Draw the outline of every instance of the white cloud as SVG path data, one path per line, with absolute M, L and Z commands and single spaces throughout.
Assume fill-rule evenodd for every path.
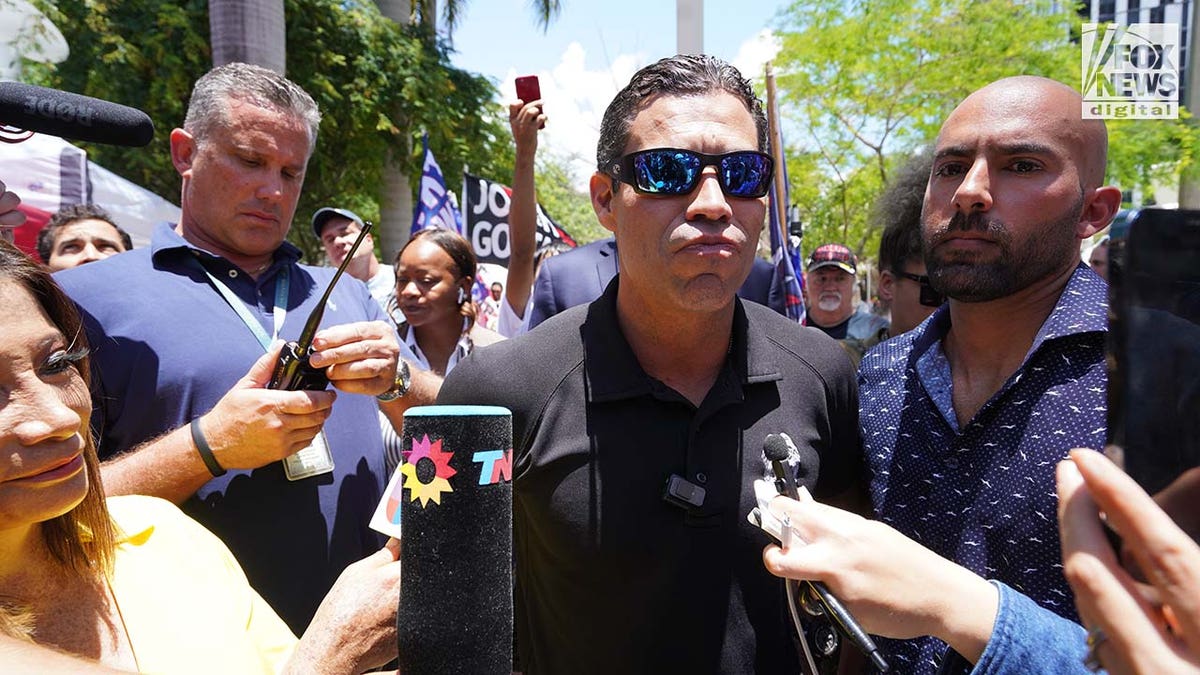
M 763 67 L 766 62 L 772 60 L 777 55 L 781 48 L 781 42 L 770 29 L 763 29 L 740 45 L 737 55 L 731 62 L 746 78 L 756 80 L 764 75 Z

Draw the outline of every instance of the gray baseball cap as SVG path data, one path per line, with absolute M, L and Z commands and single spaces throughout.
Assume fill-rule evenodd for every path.
M 334 217 L 341 217 L 346 218 L 358 224 L 360 230 L 364 225 L 363 221 L 358 215 L 351 211 L 346 209 L 331 207 L 324 207 L 315 212 L 312 219 L 312 226 L 315 234 L 319 239 L 326 222 Z

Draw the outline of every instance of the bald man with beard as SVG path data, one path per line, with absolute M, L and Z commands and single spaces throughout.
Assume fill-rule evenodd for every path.
M 1081 95 L 1061 83 L 1033 76 L 996 81 L 970 95 L 949 115 L 938 136 L 922 214 L 922 246 L 932 286 L 950 299 L 922 326 L 881 345 L 864 358 L 859 373 L 861 426 L 876 522 L 809 501 L 778 500 L 772 507 L 786 513 L 809 546 L 766 550 L 766 566 L 779 575 L 824 580 L 846 603 L 870 632 L 886 637 L 879 645 L 896 672 L 1083 672 L 1084 637 L 1063 571 L 1056 523 L 1055 466 L 1073 447 L 1101 448 L 1105 438 L 1106 283 L 1079 260 L 1079 242 L 1105 227 L 1119 209 L 1120 190 L 1103 185 L 1107 138 L 1103 121 L 1081 119 Z

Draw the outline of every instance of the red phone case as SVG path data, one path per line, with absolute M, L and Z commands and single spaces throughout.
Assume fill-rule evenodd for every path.
M 523 102 L 527 103 L 541 98 L 539 81 L 537 76 L 525 76 L 516 78 L 515 83 L 517 97 Z

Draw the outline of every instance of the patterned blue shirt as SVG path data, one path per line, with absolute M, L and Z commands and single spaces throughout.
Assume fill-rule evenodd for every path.
M 1072 620 L 1078 620 L 1062 568 L 1056 517 L 1055 466 L 1073 447 L 1103 448 L 1106 428 L 1105 336 L 1107 329 L 1107 284 L 1082 263 L 1074 272 L 1055 307 L 1041 327 L 1022 365 L 963 428 L 959 428 L 951 397 L 952 378 L 942 342 L 952 319 L 945 305 L 916 329 L 878 346 L 864 357 L 859 371 L 861 432 L 871 480 L 871 496 L 877 517 L 927 547 L 989 579 L 1002 581 L 1051 611 Z M 906 641 L 882 640 L 880 646 L 899 673 L 935 673 L 947 648 L 943 642 L 928 637 Z

